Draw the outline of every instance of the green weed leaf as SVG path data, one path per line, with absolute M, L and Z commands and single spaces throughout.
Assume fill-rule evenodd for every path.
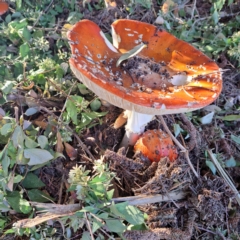
M 27 189 L 38 188 L 44 187 L 45 185 L 36 175 L 30 172 L 31 173 L 28 173 L 22 182 L 22 186 Z
M 66 105 L 66 109 L 69 116 L 75 125 L 77 125 L 78 122 L 77 117 L 77 109 L 76 105 L 72 100 L 68 99 Z
M 215 176 L 216 173 L 216 168 L 214 164 L 213 163 L 213 162 L 206 160 L 206 164 Z
M 28 165 L 32 165 L 41 164 L 49 161 L 54 158 L 51 154 L 51 153 L 46 150 L 42 149 L 34 148 L 32 149 L 25 149 L 24 152 L 24 157 L 31 160 L 28 163 Z
M 104 225 L 104 224 L 97 220 L 93 220 L 92 228 L 92 232 L 94 233 L 100 228 Z
M 214 114 L 214 112 L 212 112 L 208 114 L 201 118 L 200 117 L 200 121 L 203 125 L 207 124 L 210 124 L 212 121 Z
M 26 28 L 28 27 L 24 27 L 23 29 L 18 30 L 18 34 L 23 37 L 26 41 L 29 41 L 31 39 L 31 35 L 30 31 Z
M 25 146 L 28 148 L 36 148 L 38 145 L 36 142 L 29 137 L 27 136 L 25 136 Z
M 14 86 L 13 81 L 5 81 L 5 83 L 3 87 L 1 87 L 2 92 L 6 95 L 10 93 L 13 87 Z
M 77 84 L 77 86 L 81 94 L 84 95 L 91 93 L 90 92 L 86 87 L 84 84 Z
M 50 197 L 50 196 L 43 192 L 37 189 L 32 189 L 28 191 L 28 195 L 31 201 L 38 202 L 43 202 L 41 203 L 48 202 L 51 200 L 55 200 Z
M 83 14 L 79 12 L 70 12 L 68 16 L 67 22 L 71 23 L 69 24 L 74 24 L 79 21 L 79 20 L 83 18 Z
M 16 6 L 17 10 L 20 10 L 22 7 L 22 0 L 16 0 Z
M 78 124 L 78 126 L 80 129 L 86 126 L 91 123 L 92 119 L 93 120 L 89 114 L 90 113 L 82 113 L 81 116 L 81 122 L 82 123 Z
M 214 10 L 213 15 L 212 13 L 212 18 L 214 22 L 214 24 L 217 24 L 219 20 L 219 15 L 217 11 L 218 10 Z
M 101 106 L 101 102 L 97 99 L 93 100 L 90 104 L 91 110 L 93 111 L 97 111 Z
M 240 115 L 228 115 L 224 117 L 218 117 L 218 118 L 223 120 L 226 121 L 236 121 L 240 119 Z
M 27 200 L 20 198 L 19 201 L 19 207 L 22 213 L 26 214 L 30 212 L 32 209 L 32 208 Z
M 134 48 L 127 52 L 121 55 L 121 56 L 118 60 L 116 64 L 117 68 L 124 60 L 130 59 L 129 58 L 133 57 L 139 53 L 145 48 L 147 47 L 147 45 L 143 43 L 142 43 L 138 45 L 134 47 Z
M 111 232 L 122 233 L 127 229 L 125 225 L 124 225 L 122 221 L 115 219 L 108 219 L 110 220 L 105 220 L 106 222 L 107 227 L 108 227 Z
M 128 230 L 143 230 L 141 231 L 145 230 L 149 230 L 148 229 L 145 223 L 137 225 L 132 225 L 128 226 Z
M 231 138 L 235 143 L 240 144 L 240 136 L 236 136 L 232 134 L 231 133 Z
M 225 161 L 225 166 L 228 167 L 235 167 L 236 165 L 236 161 L 231 155 L 231 158 Z
M 13 133 L 12 138 L 13 144 L 15 148 L 21 147 L 22 149 L 24 148 L 23 144 L 24 138 L 25 140 L 25 135 L 21 127 L 18 125 L 15 129 Z
M 39 109 L 35 107 L 31 107 L 30 109 L 29 107 L 25 113 L 26 116 L 30 116 L 33 115 L 39 111 Z
M 92 239 L 89 232 L 85 231 L 86 232 L 83 232 L 81 240 L 91 240 Z
M 38 139 L 37 140 L 39 145 L 43 150 L 48 144 L 48 138 L 46 136 L 42 135 L 38 136 Z
M 92 213 L 96 212 L 96 208 L 91 206 L 87 206 L 83 208 L 78 212 L 92 212 Z
M 125 202 L 123 203 L 121 203 L 115 204 L 115 207 L 121 215 L 122 216 L 124 216 L 124 219 L 130 223 L 134 225 L 136 225 L 144 223 L 144 217 L 142 213 L 135 207 L 127 204 L 129 203 Z
M 1 158 L 1 162 L 3 173 L 3 174 L 6 178 L 8 175 L 8 170 L 10 163 L 10 159 L 7 154 L 7 152 L 4 152 L 2 157 Z
M 7 123 L 3 125 L 0 131 L 1 135 L 5 135 L 4 136 L 11 132 L 12 130 L 12 123 Z
M 16 183 L 20 183 L 18 182 L 22 181 L 23 177 L 21 175 L 17 175 L 14 177 L 14 181 L 12 182 Z
M 181 132 L 183 132 L 183 130 L 180 126 L 179 124 L 173 124 L 174 128 L 174 134 L 176 138 Z
M 23 58 L 27 56 L 30 51 L 30 49 L 27 43 L 25 43 L 21 45 L 20 48 L 20 56 Z
M 20 213 L 24 213 L 26 214 L 30 212 L 32 208 L 31 207 L 28 201 L 27 201 L 23 199 L 18 191 L 14 191 L 12 192 L 8 192 L 6 198 L 9 204 L 15 211 Z

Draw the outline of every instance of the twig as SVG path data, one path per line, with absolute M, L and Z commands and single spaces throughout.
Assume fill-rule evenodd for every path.
M 32 27 L 35 27 L 39 21 L 42 15 L 47 12 L 52 4 L 53 4 L 54 0 L 52 0 L 49 5 L 45 8 L 46 9 L 42 11 L 35 22 Z
M 181 150 L 184 154 L 187 161 L 194 174 L 198 179 L 199 177 L 199 176 L 195 169 L 194 168 L 189 157 L 188 150 L 175 138 L 169 129 L 167 125 L 162 116 L 158 116 L 158 117 L 160 120 L 165 130 L 171 137 L 175 143 Z
M 204 17 L 200 18 L 194 21 L 192 25 L 190 30 L 188 31 L 187 36 L 189 32 L 192 31 L 192 30 L 196 24 L 200 21 L 203 21 L 207 19 L 210 19 L 212 17 Z
M 75 81 L 69 90 L 69 92 L 67 98 L 61 111 L 61 113 L 59 117 L 58 123 L 60 123 L 60 122 L 62 118 L 62 116 L 66 107 L 67 101 L 69 97 L 69 96 L 71 93 L 74 86 L 75 86 L 76 82 Z
M 226 239 L 219 231 L 215 232 L 212 231 L 208 229 L 201 227 L 197 225 L 196 226 L 197 228 L 201 230 L 205 231 L 214 235 L 214 237 L 217 233 L 223 240 L 227 240 Z
M 61 180 L 61 182 L 60 187 L 58 192 L 59 194 L 58 204 L 61 204 L 62 194 L 63 186 L 63 182 L 65 175 L 64 177 L 64 173 Z
M 15 115 L 16 123 L 19 124 L 19 109 L 16 105 L 14 108 Z
M 80 210 L 82 208 L 80 204 L 76 204 L 62 205 L 56 204 L 44 203 L 30 202 L 32 206 L 34 206 L 38 208 L 45 208 L 44 211 L 47 212 L 47 213 L 39 215 L 32 219 L 28 219 L 30 218 L 20 220 L 15 223 L 14 224 L 15 227 L 20 228 L 31 228 L 33 227 L 49 220 L 52 220 L 61 217 L 70 216 L 74 215 L 76 211 Z
M 196 0 L 194 0 L 194 1 L 191 14 L 191 21 L 193 19 L 195 10 L 196 8 Z
M 95 159 L 94 157 L 89 150 L 81 140 L 77 134 L 68 126 L 65 126 L 67 130 L 71 132 L 77 140 L 82 149 L 89 155 L 91 159 L 88 159 L 94 161 Z M 40 110 L 44 111 L 51 115 L 56 116 L 54 117 L 58 118 L 54 113 L 45 107 L 40 106 L 39 109 Z
M 82 141 L 78 135 L 74 132 L 73 131 L 70 127 L 66 126 L 66 127 L 70 132 L 71 130 L 71 132 L 77 140 L 82 149 L 88 154 L 91 159 L 88 159 L 94 161 L 95 159 L 91 152 L 89 150 L 86 146 Z
M 240 205 L 240 195 L 234 184 L 230 178 L 227 174 L 226 172 L 219 163 L 217 159 L 213 153 L 211 149 L 208 149 L 207 151 L 210 157 L 210 158 L 216 167 L 219 173 L 235 194 L 235 197 L 239 205 Z
M 32 219 L 24 219 L 20 220 L 15 223 L 15 227 L 24 228 L 30 228 L 40 224 L 46 221 L 55 219 L 61 217 L 72 216 L 83 207 L 79 204 L 70 204 L 66 205 L 46 203 L 30 202 L 32 206 L 43 209 L 37 212 L 38 214 L 41 213 L 41 214 Z M 153 203 L 164 202 L 183 199 L 187 194 L 187 192 L 179 191 L 177 192 L 170 192 L 169 197 L 164 195 L 159 194 L 155 195 L 140 195 L 131 197 L 127 197 L 113 198 L 112 201 L 116 202 L 123 202 L 127 201 L 129 205 L 143 205 Z M 90 234 L 92 234 L 88 219 L 85 212 L 85 215 L 89 229 Z
M 189 141 L 187 148 L 188 146 L 188 151 L 190 152 L 194 148 L 198 148 L 197 143 L 197 131 L 193 124 L 192 123 L 184 113 L 181 113 L 180 116 L 181 117 L 183 122 L 186 126 L 189 134 L 190 136 L 190 143 Z M 197 150 L 198 152 L 198 149 Z
M 159 177 L 159 180 L 161 184 L 163 189 L 165 192 L 167 196 L 172 202 L 176 207 L 177 208 L 179 208 L 179 205 L 173 200 L 175 199 L 172 199 L 170 195 L 169 194 L 169 193 L 166 188 L 161 179 L 161 177 Z
M 95 240 L 93 235 L 91 227 L 86 213 L 85 211 L 84 213 L 86 220 L 89 232 L 91 236 L 91 239 L 94 240 Z
M 112 237 L 108 234 L 108 233 L 101 228 L 99 230 L 103 232 L 103 233 L 109 237 L 109 239 L 113 240 L 117 239 Z
M 123 202 L 127 201 L 129 205 L 142 205 L 154 203 L 159 202 L 166 202 L 170 201 L 183 199 L 187 194 L 187 192 L 179 191 L 177 192 L 170 192 L 169 191 L 168 196 L 160 194 L 152 195 L 140 195 L 131 197 L 127 197 L 113 198 L 112 200 L 115 202 Z

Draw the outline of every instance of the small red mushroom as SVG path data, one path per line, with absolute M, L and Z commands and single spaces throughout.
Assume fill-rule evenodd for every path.
M 145 156 L 152 162 L 156 162 L 160 161 L 160 159 L 164 157 L 168 157 L 170 161 L 175 161 L 178 155 L 176 147 L 174 145 L 172 140 L 170 136 L 161 130 L 149 130 L 145 132 L 144 132 L 140 138 L 139 138 L 134 147 L 134 151 L 136 152 L 140 152 Z
M 8 3 L 4 1 L 0 1 L 0 16 L 7 12 L 9 8 L 9 7 Z

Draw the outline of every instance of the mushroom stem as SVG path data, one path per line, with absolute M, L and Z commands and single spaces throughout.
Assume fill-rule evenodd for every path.
M 144 131 L 145 126 L 156 116 L 154 115 L 152 115 L 140 113 L 133 111 L 127 110 L 124 112 L 124 116 L 128 119 L 125 128 L 126 131 L 122 141 L 120 145 L 120 147 L 126 147 L 129 145 L 134 145 L 138 139 L 139 137 Z

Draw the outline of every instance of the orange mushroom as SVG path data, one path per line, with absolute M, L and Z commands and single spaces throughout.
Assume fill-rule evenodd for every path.
M 8 3 L 4 1 L 0 1 L 0 15 L 2 15 L 8 11 L 9 7 Z
M 140 138 L 139 138 L 134 146 L 134 151 L 136 152 L 140 152 L 145 156 L 152 162 L 156 162 L 160 161 L 160 159 L 164 157 L 168 157 L 170 161 L 174 161 L 177 157 L 178 155 L 176 147 L 174 145 L 172 140 L 170 136 L 161 130 L 149 130 L 145 132 L 144 132 Z
M 125 114 L 128 118 L 126 126 L 126 133 L 122 145 L 134 145 L 139 136 L 144 130 L 145 125 L 157 115 L 172 114 L 193 111 L 209 104 L 215 100 L 220 94 L 222 87 L 222 80 L 220 70 L 216 63 L 191 45 L 175 37 L 167 32 L 152 25 L 134 20 L 123 19 L 113 22 L 112 27 L 113 45 L 110 43 L 101 30 L 94 22 L 87 20 L 83 20 L 75 24 L 72 29 L 68 32 L 68 37 L 72 53 L 70 60 L 70 67 L 79 80 L 101 98 L 120 108 L 126 109 Z M 118 60 L 123 54 L 144 44 L 145 48 L 142 48 L 130 57 L 126 59 L 120 64 Z

